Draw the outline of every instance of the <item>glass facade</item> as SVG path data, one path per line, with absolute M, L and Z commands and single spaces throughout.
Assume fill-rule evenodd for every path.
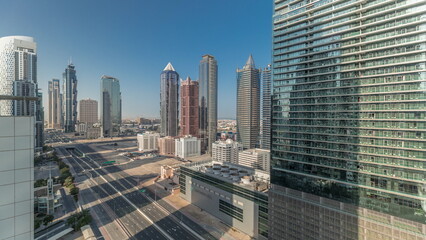
M 217 62 L 214 56 L 208 55 L 203 55 L 201 62 L 200 60 L 199 71 L 199 131 L 202 147 L 202 151 L 205 151 L 211 154 L 212 150 L 212 144 L 216 141 L 217 125 L 217 105 L 218 67 Z
M 101 78 L 100 106 L 100 112 L 102 128 L 102 133 L 103 137 L 115 136 L 119 134 L 122 117 L 122 103 L 120 87 L 120 83 L 118 79 L 110 76 L 103 75 Z
M 252 56 L 250 55 L 245 65 L 242 69 L 237 69 L 237 109 L 236 113 L 237 131 L 237 141 L 243 144 L 243 149 L 251 149 L 259 146 L 260 118 L 260 88 L 261 69 L 256 69 Z
M 273 28 L 273 75 L 271 171 L 271 182 L 277 185 L 373 210 L 422 224 L 426 223 L 426 73 L 426 12 L 425 1 L 411 0 L 384 1 L 334 0 L 307 1 L 291 0 L 276 0 L 274 5 Z
M 64 126 L 64 132 L 75 132 L 75 125 L 77 121 L 77 79 L 75 67 L 73 64 L 69 64 L 65 70 L 63 74 L 63 98 L 62 102 L 63 104 Z
M 161 127 L 160 132 L 162 136 L 178 136 L 179 112 L 179 75 L 174 69 L 170 63 L 166 67 L 162 72 L 160 76 L 160 105 Z
M 269 66 L 262 70 L 261 77 L 261 107 L 260 105 L 261 110 L 260 115 L 261 113 L 260 120 L 261 118 L 260 125 L 260 148 L 270 150 L 271 134 L 270 135 L 271 127 L 271 86 L 272 88 L 271 79 L 271 65 L 267 65 Z

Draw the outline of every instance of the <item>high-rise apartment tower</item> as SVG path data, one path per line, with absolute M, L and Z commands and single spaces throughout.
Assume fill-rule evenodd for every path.
M 268 150 L 270 149 L 270 141 L 271 133 L 270 135 L 271 127 L 271 71 L 271 67 L 269 64 L 268 67 L 264 68 L 261 73 L 261 91 L 260 114 L 260 148 Z
M 187 135 L 198 136 L 199 126 L 199 102 L 198 104 L 199 98 L 199 86 L 197 81 L 193 81 L 188 77 L 185 81 L 181 81 L 181 122 L 180 120 L 181 128 L 181 135 L 183 136 Z
M 9 36 L 0 38 L 0 95 L 6 95 L 20 97 L 39 97 L 37 79 L 37 48 L 33 38 L 25 36 Z M 36 151 L 42 150 L 43 141 L 43 130 L 42 101 L 30 101 L 26 99 L 24 100 L 6 100 L 0 101 L 0 116 L 35 116 L 35 129 L 36 133 L 34 142 Z
M 71 62 L 65 70 L 63 74 L 63 107 L 64 129 L 65 132 L 75 132 L 75 126 L 77 119 L 77 80 L 75 67 Z
M 216 141 L 217 125 L 217 100 L 218 76 L 218 67 L 217 62 L 213 56 L 209 55 L 204 55 L 200 61 L 199 70 L 199 119 L 200 122 L 199 127 L 200 128 L 199 133 L 202 143 L 202 150 L 207 152 L 211 154 L 212 150 L 212 144 Z
M 79 122 L 82 123 L 86 123 L 89 125 L 93 125 L 93 124 L 98 122 L 98 103 L 96 100 L 90 99 L 84 99 L 79 101 Z
M 426 233 L 426 111 L 425 93 L 426 77 L 426 14 L 425 1 L 387 1 L 359 0 L 309 1 L 275 0 L 273 20 L 273 61 L 272 140 L 271 180 L 272 188 L 269 192 L 269 203 L 270 239 L 425 239 Z
M 60 83 L 59 79 L 52 79 L 54 80 L 48 82 L 48 127 L 58 129 L 62 128 L 62 109 L 60 87 Z

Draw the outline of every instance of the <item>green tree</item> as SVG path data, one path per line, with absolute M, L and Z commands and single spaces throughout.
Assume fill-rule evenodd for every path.
M 37 180 L 36 180 L 34 184 L 34 188 L 42 187 L 43 186 L 47 186 L 47 180 L 45 179 L 39 179 Z
M 34 222 L 34 229 L 38 229 L 41 225 L 41 220 L 37 219 L 35 219 Z
M 70 189 L 70 194 L 73 195 L 77 195 L 79 192 L 79 188 L 78 188 L 74 186 Z
M 72 227 L 75 231 L 80 230 L 81 227 L 91 223 L 92 219 L 89 210 L 85 209 L 83 211 L 78 213 L 74 214 L 67 219 L 67 224 Z
M 69 172 L 69 168 L 67 167 L 63 168 L 61 168 L 60 171 L 61 174 L 65 174 L 65 173 Z
M 43 223 L 45 226 L 49 223 L 53 221 L 54 217 L 53 215 L 46 215 L 43 219 Z
M 71 187 L 72 186 L 74 181 L 74 177 L 70 176 L 68 176 L 64 181 L 64 186 L 69 187 Z

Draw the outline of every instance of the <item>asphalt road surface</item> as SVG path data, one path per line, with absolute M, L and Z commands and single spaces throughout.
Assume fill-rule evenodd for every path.
M 94 163 L 89 157 L 80 157 L 78 153 L 74 151 L 68 151 L 72 156 L 69 161 L 77 173 L 86 173 L 90 172 L 92 178 L 95 184 L 92 188 L 98 197 L 102 198 L 116 217 L 121 227 L 130 239 L 171 239 L 194 240 L 200 238 L 182 226 L 179 221 L 160 209 L 141 193 L 133 187 L 136 186 L 130 182 L 131 178 L 125 179 L 120 179 L 122 176 L 121 169 L 114 166 L 106 167 L 100 169 L 98 164 Z M 85 153 L 90 152 L 91 149 L 79 144 L 78 148 Z M 152 222 L 154 222 L 158 228 L 154 227 Z M 107 175 L 109 172 L 113 177 Z M 119 191 L 124 197 L 118 194 Z M 96 171 L 91 171 L 92 167 Z M 102 175 L 103 179 L 98 176 Z

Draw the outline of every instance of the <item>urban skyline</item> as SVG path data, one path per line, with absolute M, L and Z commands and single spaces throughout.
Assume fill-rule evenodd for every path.
M 64 25 L 70 39 L 64 39 L 58 30 L 56 41 L 40 41 L 49 48 L 40 48 L 39 35 L 27 29 L 23 35 L 2 35 L 0 20 L 0 158 L 0 190 L 6 194 L 0 196 L 0 240 L 18 238 L 27 240 L 66 237 L 72 238 L 79 231 L 85 238 L 108 239 L 149 239 L 330 240 L 426 240 L 426 0 L 268 0 L 269 13 L 253 14 L 256 0 L 216 3 L 171 3 L 161 8 L 163 17 L 158 17 L 158 3 L 143 3 L 129 0 L 125 5 L 86 3 L 72 24 Z M 42 70 L 44 87 L 40 82 L 40 58 L 46 63 L 75 51 L 81 57 L 60 65 L 53 62 Z M 6 4 L 30 16 L 38 16 L 46 10 L 35 5 L 36 14 L 28 13 L 22 0 Z M 36 25 L 44 20 L 35 17 L 30 25 L 45 34 L 65 20 L 49 21 L 50 29 Z M 236 120 L 219 120 L 218 111 L 228 112 L 231 106 Z M 183 7 L 195 13 L 178 19 L 169 18 Z M 59 3 L 46 9 L 72 11 L 76 6 Z M 108 19 L 98 12 L 113 7 L 117 14 Z M 231 7 L 237 17 L 228 22 L 225 7 Z M 224 17 L 202 20 L 215 11 Z M 62 73 L 62 79 L 48 76 L 52 72 Z M 269 43 L 261 42 L 259 35 L 268 35 Z M 11 24 L 21 30 L 21 18 Z M 261 50 L 261 63 L 253 61 Z M 230 66 L 234 68 L 232 78 L 227 78 Z M 142 13 L 148 16 L 133 16 L 128 13 Z M 87 77 L 102 71 L 96 79 Z M 252 39 L 260 39 L 256 45 L 251 44 Z M 222 66 L 227 77 L 222 79 Z M 199 10 L 209 8 L 201 16 Z M 86 14 L 95 8 L 98 13 Z M 228 28 L 237 23 L 243 26 Z

